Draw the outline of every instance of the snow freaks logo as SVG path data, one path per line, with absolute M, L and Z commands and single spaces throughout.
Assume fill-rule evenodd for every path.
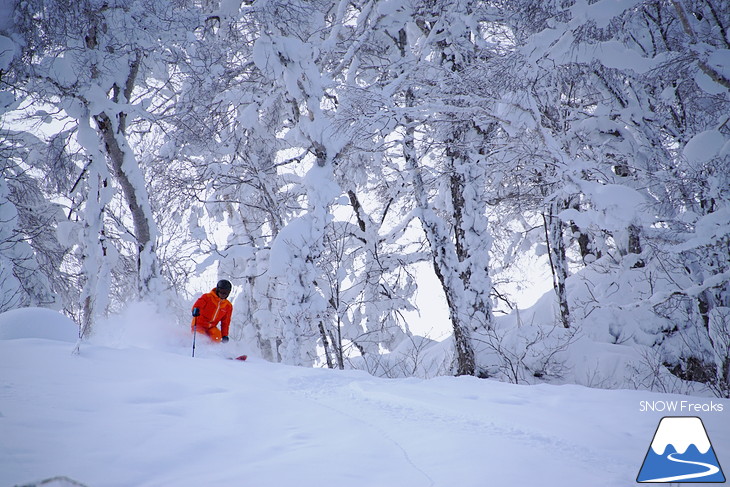
M 699 417 L 664 417 L 660 421 L 641 468 L 637 477 L 637 482 L 642 483 L 686 482 L 721 483 L 726 481 L 702 421 Z

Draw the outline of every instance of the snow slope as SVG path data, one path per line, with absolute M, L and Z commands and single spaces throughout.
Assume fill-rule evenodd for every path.
M 240 351 L 234 342 L 231 348 L 200 346 L 194 359 L 176 337 L 137 348 L 124 341 L 82 344 L 79 355 L 72 355 L 73 342 L 38 337 L 37 330 L 69 325 L 64 317 L 30 309 L 0 315 L 0 329 L 17 328 L 0 338 L 0 486 L 22 485 L 57 476 L 66 476 L 91 487 L 116 486 L 289 486 L 344 485 L 349 487 L 506 486 L 617 486 L 633 484 L 663 412 L 641 412 L 641 401 L 687 401 L 708 404 L 711 399 L 622 390 L 599 390 L 576 386 L 520 386 L 469 377 L 425 379 L 378 379 L 361 372 L 288 367 L 254 359 L 245 363 L 223 359 L 222 354 Z M 691 413 L 702 417 L 721 465 L 730 465 L 730 401 L 713 399 L 724 411 Z

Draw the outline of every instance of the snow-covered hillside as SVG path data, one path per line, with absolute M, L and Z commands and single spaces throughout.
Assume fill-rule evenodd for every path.
M 730 465 L 730 401 L 625 390 L 600 390 L 571 385 L 520 386 L 472 377 L 421 379 L 377 379 L 362 372 L 290 367 L 252 358 L 246 363 L 224 359 L 241 351 L 239 342 L 213 348 L 201 344 L 192 359 L 185 329 L 175 333 L 146 332 L 142 322 L 117 321 L 116 333 L 81 345 L 79 355 L 72 354 L 74 325 L 62 316 L 46 310 L 29 309 L 0 314 L 0 486 L 24 485 L 62 475 L 89 487 L 120 486 L 294 486 L 345 485 L 349 487 L 506 486 L 613 486 L 633 484 L 659 421 L 668 412 L 646 411 L 646 405 L 675 401 L 716 407 L 711 411 L 677 411 L 673 414 L 701 416 L 721 465 Z

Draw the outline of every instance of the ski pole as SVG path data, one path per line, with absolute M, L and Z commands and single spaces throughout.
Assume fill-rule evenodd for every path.
M 200 312 L 199 313 L 199 308 L 195 307 L 197 308 L 193 308 L 192 312 L 193 320 L 193 328 L 194 332 L 193 334 L 192 353 L 192 357 L 194 357 L 197 331 L 197 317 L 199 316 Z

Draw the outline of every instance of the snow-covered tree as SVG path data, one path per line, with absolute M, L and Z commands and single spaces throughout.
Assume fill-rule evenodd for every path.
M 333 2 L 321 2 L 314 5 L 286 2 L 260 2 L 251 13 L 258 28 L 252 58 L 258 70 L 258 83 L 269 89 L 268 93 L 250 90 L 251 103 L 241 108 L 246 114 L 244 128 L 253 146 L 257 164 L 270 168 L 268 188 L 286 188 L 263 199 L 255 188 L 247 188 L 248 193 L 276 214 L 276 218 L 268 218 L 271 232 L 264 259 L 269 266 L 255 278 L 269 283 L 261 288 L 274 295 L 262 298 L 263 315 L 270 319 L 256 328 L 270 327 L 279 331 L 263 333 L 269 336 L 279 335 L 280 356 L 289 362 L 302 363 L 314 361 L 316 341 L 329 340 L 342 319 L 350 320 L 348 336 L 360 353 L 378 353 L 380 345 L 393 346 L 392 339 L 400 333 L 396 311 L 408 304 L 399 294 L 412 292 L 411 286 L 393 287 L 392 277 L 399 274 L 410 261 L 392 259 L 386 265 L 382 254 L 393 241 L 382 234 L 383 220 L 378 223 L 368 215 L 369 207 L 359 202 L 372 188 L 364 164 L 375 167 L 367 151 L 384 139 L 383 133 L 372 131 L 372 119 L 351 119 L 354 92 L 362 92 L 357 85 L 358 76 L 369 77 L 357 68 L 361 60 L 371 55 L 369 50 L 373 45 L 370 7 Z M 350 259 L 344 274 L 352 286 L 347 313 L 335 306 L 330 283 L 342 279 L 331 275 L 331 249 L 346 248 Z M 357 221 L 357 225 L 346 225 L 349 231 L 341 232 L 341 218 Z M 353 140 L 355 134 L 363 135 L 365 139 Z
M 54 231 L 60 215 L 60 207 L 46 200 L 42 184 L 28 172 L 28 167 L 22 161 L 35 157 L 34 151 L 43 148 L 35 138 L 11 128 L 2 122 L 0 129 L 0 200 L 0 312 L 22 306 L 43 306 L 60 308 L 63 303 L 58 294 L 63 286 L 63 275 L 59 268 L 65 252 L 58 242 Z M 0 22 L 0 116 L 3 120 L 6 114 L 14 109 L 21 103 L 23 95 L 11 89 L 19 81 L 13 68 L 22 61 L 23 35 L 12 22 L 12 15 Z M 7 11 L 1 10 L 2 14 L 11 14 Z
M 39 116 L 67 125 L 64 150 L 72 155 L 80 149 L 85 156 L 67 158 L 74 167 L 76 183 L 67 193 L 59 196 L 70 200 L 72 220 L 81 214 L 86 230 L 77 242 L 87 264 L 93 255 L 103 256 L 109 271 L 98 273 L 96 263 L 84 270 L 89 293 L 123 292 L 144 297 L 154 297 L 164 290 L 156 247 L 159 234 L 147 185 L 147 175 L 142 163 L 150 160 L 141 153 L 141 143 L 153 124 L 168 110 L 166 94 L 152 81 L 165 61 L 166 48 L 185 30 L 189 16 L 176 14 L 186 12 L 185 6 L 149 1 L 114 3 L 89 1 L 81 2 L 24 2 L 16 6 L 15 17 L 26 33 L 24 65 L 15 68 L 25 73 L 16 87 L 30 95 L 25 117 Z M 105 279 L 118 272 L 125 274 L 104 285 L 92 283 L 100 276 Z M 100 295 L 102 304 L 109 299 Z M 133 268 L 124 268 L 130 260 Z
M 578 2 L 562 10 L 566 19 L 534 34 L 525 51 L 526 59 L 551 76 L 572 73 L 554 85 L 569 87 L 558 91 L 544 85 L 540 92 L 549 103 L 538 104 L 539 126 L 556 142 L 561 189 L 574 203 L 565 204 L 557 215 L 576 230 L 583 262 L 596 262 L 595 267 L 609 270 L 611 282 L 622 282 L 627 291 L 661 318 L 651 332 L 667 366 L 682 377 L 712 384 L 722 381 L 725 350 L 718 354 L 711 335 L 711 310 L 727 302 L 726 251 L 718 261 L 717 245 L 723 248 L 724 206 L 728 159 L 722 148 L 728 139 L 727 122 L 728 94 L 723 56 L 727 48 L 726 21 L 718 12 L 728 9 L 726 2 L 637 2 L 632 5 L 585 4 Z M 702 225 L 706 218 L 713 222 L 708 228 Z M 600 306 L 613 306 L 609 298 Z M 699 246 L 688 243 L 703 241 Z

